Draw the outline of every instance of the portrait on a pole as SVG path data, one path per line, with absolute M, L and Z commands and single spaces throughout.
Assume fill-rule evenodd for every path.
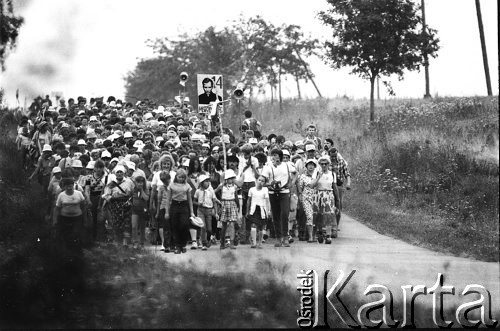
M 198 103 L 198 112 L 209 113 L 211 109 L 210 102 L 222 101 L 223 81 L 222 75 L 206 74 L 198 74 L 197 77 Z

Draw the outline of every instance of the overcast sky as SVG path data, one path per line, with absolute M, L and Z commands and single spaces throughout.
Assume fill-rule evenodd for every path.
M 6 89 L 8 99 L 12 102 L 16 89 L 20 88 L 21 100 L 28 94 L 62 91 L 66 97 L 82 95 L 124 96 L 124 75 L 133 69 L 139 58 L 149 57 L 153 55 L 145 43 L 147 38 L 173 37 L 183 32 L 195 32 L 206 29 L 210 24 L 220 28 L 241 14 L 247 17 L 260 15 L 277 25 L 288 23 L 301 25 L 304 31 L 321 40 L 325 40 L 331 35 L 328 27 L 323 26 L 316 17 L 317 11 L 328 8 L 325 0 L 255 0 L 251 1 L 217 0 L 208 1 L 188 0 L 177 1 L 151 0 L 14 0 L 18 13 L 25 18 L 16 49 L 7 60 L 7 72 L 2 73 L 0 84 Z M 438 30 L 441 46 L 438 57 L 430 62 L 431 95 L 455 96 L 486 95 L 486 88 L 474 0 L 426 0 L 427 25 Z M 317 58 L 308 59 L 322 95 L 332 97 L 345 95 L 357 98 L 369 97 L 369 83 L 348 73 L 349 69 L 333 70 Z M 498 25 L 496 0 L 481 0 L 493 93 L 498 94 Z M 393 79 L 397 97 L 421 97 L 424 93 L 424 71 L 407 74 L 402 82 Z M 296 96 L 295 83 L 290 79 L 285 85 L 284 96 Z M 304 96 L 315 97 L 316 93 L 311 83 L 302 85 Z M 381 96 L 385 97 L 385 91 L 381 88 Z

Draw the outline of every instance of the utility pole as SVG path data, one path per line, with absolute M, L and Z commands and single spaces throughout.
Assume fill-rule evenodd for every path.
M 429 66 L 428 55 L 424 48 L 423 57 L 424 55 L 424 61 L 425 81 L 425 91 L 424 98 L 431 98 L 430 92 L 429 73 Z M 423 25 L 423 29 L 422 33 L 427 36 L 427 30 L 425 14 L 425 0 L 421 0 L 422 20 Z
M 491 82 L 490 80 L 489 67 L 488 63 L 487 52 L 485 42 L 484 32 L 482 20 L 482 16 L 480 6 L 480 2 L 479 0 L 475 0 L 477 16 L 478 20 L 478 24 L 480 36 L 481 46 L 483 58 L 483 62 L 485 74 L 487 89 L 488 96 L 492 96 Z

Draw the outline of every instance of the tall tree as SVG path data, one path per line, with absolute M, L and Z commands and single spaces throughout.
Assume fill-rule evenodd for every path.
M 489 70 L 489 66 L 488 62 L 486 46 L 485 41 L 483 25 L 482 21 L 482 17 L 480 5 L 480 1 L 479 0 L 475 0 L 476 10 L 477 15 L 480 38 L 482 52 L 483 58 L 483 63 L 485 74 L 487 89 L 488 96 L 492 96 L 492 91 Z
M 17 40 L 19 29 L 25 20 L 23 18 L 14 14 L 14 10 L 12 0 L 0 0 L 0 65 L 1 71 L 5 70 L 4 62 L 7 55 L 8 50 L 14 48 Z
M 326 53 L 324 60 L 334 68 L 352 67 L 351 73 L 356 74 L 370 81 L 370 121 L 375 121 L 374 92 L 374 87 L 377 76 L 389 76 L 395 74 L 403 80 L 404 70 L 418 70 L 423 62 L 423 53 L 427 52 L 428 56 L 436 57 L 439 47 L 435 29 L 428 29 L 426 35 L 419 31 L 422 21 L 412 0 L 327 0 L 330 7 L 327 11 L 321 11 L 318 15 L 319 19 L 326 25 L 332 28 L 332 40 L 325 42 Z

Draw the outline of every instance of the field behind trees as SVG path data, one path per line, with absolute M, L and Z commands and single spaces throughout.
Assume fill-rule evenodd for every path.
M 397 99 L 377 102 L 376 121 L 372 126 L 369 122 L 369 100 L 334 99 L 286 100 L 284 110 L 280 112 L 277 104 L 263 103 L 254 103 L 251 108 L 254 114 L 263 124 L 265 135 L 270 133 L 281 134 L 293 141 L 301 138 L 306 126 L 311 122 L 317 124 L 320 138 L 332 137 L 339 152 L 347 159 L 352 177 L 353 189 L 347 194 L 345 211 L 379 232 L 431 249 L 459 256 L 470 257 L 486 261 L 498 261 L 499 176 L 498 97 L 484 98 L 438 98 L 431 100 L 413 100 Z M 227 118 L 233 128 L 240 117 L 233 114 Z

